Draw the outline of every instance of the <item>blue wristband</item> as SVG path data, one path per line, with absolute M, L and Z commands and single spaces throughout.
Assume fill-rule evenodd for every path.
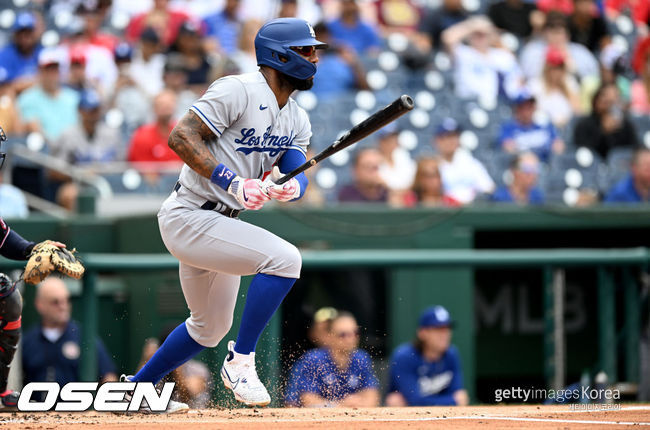
M 235 178 L 236 174 L 223 164 L 221 162 L 214 170 L 211 175 L 211 182 L 217 185 L 223 189 L 227 191 L 233 179 Z

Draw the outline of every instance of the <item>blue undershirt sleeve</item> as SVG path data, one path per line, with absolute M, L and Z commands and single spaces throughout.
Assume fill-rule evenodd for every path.
M 278 165 L 280 172 L 284 174 L 288 173 L 306 162 L 306 158 L 305 154 L 298 150 L 288 149 L 278 161 Z M 309 182 L 304 172 L 302 172 L 294 178 L 300 183 L 300 196 L 290 201 L 295 201 L 301 198 L 304 194 Z

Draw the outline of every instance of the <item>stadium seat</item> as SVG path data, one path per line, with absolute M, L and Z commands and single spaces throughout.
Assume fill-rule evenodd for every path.
M 606 174 L 606 167 L 597 155 L 593 153 L 593 162 L 589 165 L 584 165 L 579 162 L 576 156 L 577 152 L 570 151 L 563 154 L 558 154 L 551 156 L 549 167 L 549 174 L 553 177 L 552 181 L 564 180 L 566 186 L 573 186 L 567 182 L 567 171 L 577 171 L 580 176 L 580 185 L 573 187 L 581 189 L 586 188 L 594 190 L 600 189 L 599 175 Z
M 485 166 L 488 172 L 492 178 L 498 186 L 505 185 L 504 178 L 504 173 L 509 169 L 512 162 L 514 158 L 513 154 L 502 152 L 495 152 L 492 156 L 487 158 Z

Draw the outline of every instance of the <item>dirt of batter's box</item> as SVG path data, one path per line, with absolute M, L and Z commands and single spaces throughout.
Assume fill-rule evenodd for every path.
M 165 414 L 120 414 L 89 412 L 81 413 L 0 413 L 0 427 L 9 427 L 13 429 L 89 429 L 186 430 L 189 425 L 193 430 L 236 428 L 246 430 L 304 429 L 309 430 L 332 429 L 422 429 L 426 428 L 447 429 L 543 429 L 547 428 L 573 430 L 591 429 L 595 427 L 599 429 L 650 428 L 650 405 L 623 405 L 620 411 L 571 411 L 568 406 L 496 406 L 408 408 L 300 409 L 216 409 L 194 410 L 184 414 L 169 415 Z

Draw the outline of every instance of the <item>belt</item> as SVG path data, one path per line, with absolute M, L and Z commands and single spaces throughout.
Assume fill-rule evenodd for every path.
M 241 212 L 240 210 L 232 209 L 227 206 L 222 202 L 217 202 L 207 201 L 199 207 L 204 210 L 214 210 L 219 206 L 222 208 L 216 211 L 219 213 L 230 218 L 237 218 Z M 180 182 L 176 182 L 173 190 L 176 192 L 181 188 Z

